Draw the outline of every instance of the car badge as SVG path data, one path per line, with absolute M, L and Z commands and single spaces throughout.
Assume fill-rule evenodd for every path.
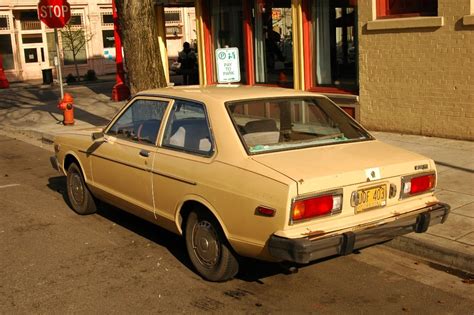
M 420 164 L 422 165 L 417 165 L 413 168 L 416 170 L 423 170 L 428 169 L 428 164 Z
M 365 170 L 365 174 L 367 179 L 367 181 L 379 180 L 381 177 L 381 175 L 380 168 L 371 168 Z

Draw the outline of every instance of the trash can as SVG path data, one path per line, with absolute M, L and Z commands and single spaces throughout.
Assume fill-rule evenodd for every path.
M 54 68 L 45 68 L 41 70 L 43 71 L 42 72 L 43 84 L 52 84 L 53 82 L 53 76 L 52 69 Z

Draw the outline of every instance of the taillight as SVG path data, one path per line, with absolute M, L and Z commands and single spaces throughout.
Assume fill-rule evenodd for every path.
M 426 192 L 434 190 L 436 183 L 436 173 L 428 173 L 430 174 L 416 175 L 402 178 L 402 185 L 401 198 L 405 198 L 411 196 L 417 195 Z
M 342 209 L 342 193 L 332 193 L 328 194 L 312 197 L 303 199 L 297 199 L 293 202 L 292 207 L 292 214 L 291 216 L 292 222 L 327 215 L 340 213 Z

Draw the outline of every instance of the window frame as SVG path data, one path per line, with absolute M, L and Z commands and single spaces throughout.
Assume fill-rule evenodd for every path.
M 240 140 L 242 146 L 248 156 L 252 156 L 257 155 L 300 150 L 324 146 L 329 146 L 341 144 L 347 144 L 351 143 L 375 140 L 371 133 L 345 111 L 328 98 L 323 96 L 313 95 L 308 96 L 296 95 L 297 96 L 277 97 L 253 98 L 228 101 L 224 103 L 227 113 L 231 121 L 235 131 Z M 277 100 L 275 101 L 290 100 L 293 99 L 321 99 L 326 100 L 334 106 L 334 110 L 340 112 L 340 114 L 346 116 L 352 124 L 354 129 L 359 129 L 359 131 L 365 133 L 366 139 L 353 139 L 349 141 L 343 142 L 326 143 L 306 146 L 285 148 L 267 151 L 255 152 L 251 152 L 247 146 L 242 134 L 239 131 L 239 126 L 236 122 L 230 110 L 230 106 L 235 105 L 233 104 L 244 102 L 261 101 L 263 100 L 268 101 Z M 322 107 L 318 105 L 318 106 L 326 116 L 328 114 Z M 270 116 L 265 115 L 265 118 L 269 118 Z
M 416 17 L 433 17 L 438 16 L 438 0 L 430 0 L 436 2 L 436 12 L 420 10 L 417 12 L 398 13 L 394 13 L 390 12 L 389 6 L 388 2 L 391 0 L 376 0 L 376 18 L 379 19 L 405 18 Z M 407 0 L 412 2 L 414 0 Z M 423 0 L 418 0 L 421 1 Z
M 183 98 L 173 97 L 173 102 L 169 107 L 165 114 L 166 119 L 163 119 L 161 130 L 159 140 L 158 146 L 161 148 L 178 152 L 189 154 L 193 156 L 203 157 L 208 158 L 212 158 L 216 154 L 217 150 L 216 142 L 213 133 L 210 117 L 208 113 L 206 104 L 200 101 Z M 171 116 L 173 112 L 174 107 L 176 103 L 181 101 L 184 102 L 188 102 L 193 104 L 202 106 L 204 115 L 207 125 L 209 133 L 209 139 L 211 147 L 208 153 L 202 152 L 204 151 L 186 149 L 183 145 L 182 149 L 181 147 L 165 144 L 164 143 L 168 127 L 172 123 Z
M 161 142 L 161 138 L 163 130 L 163 126 L 167 121 L 168 114 L 170 107 L 173 103 L 173 100 L 168 98 L 162 97 L 152 97 L 141 95 L 131 99 L 127 105 L 123 107 L 123 109 L 116 114 L 109 123 L 103 130 L 104 136 L 113 137 L 118 140 L 139 145 L 143 145 L 151 147 L 158 147 Z M 141 142 L 137 140 L 130 139 L 119 137 L 113 134 L 109 134 L 109 132 L 112 128 L 128 110 L 132 105 L 139 101 L 144 101 L 165 102 L 167 103 L 166 107 L 163 112 L 163 116 L 159 127 L 156 136 L 155 143 Z
M 304 74 L 304 90 L 311 92 L 324 93 L 350 95 L 359 95 L 359 82 L 357 82 L 357 90 L 350 90 L 334 86 L 326 86 L 322 87 L 317 85 L 317 79 L 314 74 L 313 67 L 315 67 L 317 62 L 316 58 L 304 58 L 303 62 Z M 314 53 L 313 44 L 314 38 L 313 40 L 312 31 L 313 26 L 312 23 L 311 0 L 302 0 L 302 13 L 303 35 L 303 47 L 304 55 L 310 56 Z

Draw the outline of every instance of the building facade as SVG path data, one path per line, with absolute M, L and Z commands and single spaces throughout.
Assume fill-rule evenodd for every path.
M 359 5 L 359 73 L 360 119 L 364 125 L 374 130 L 384 130 L 453 138 L 474 140 L 474 0 L 434 0 L 423 1 L 424 7 L 413 8 L 422 16 L 404 15 L 396 11 L 377 12 L 381 5 L 380 1 L 375 1 L 370 5 Z
M 334 99 L 340 106 L 370 129 L 463 139 L 474 140 L 474 0 L 468 0 L 291 0 L 257 0 L 237 2 L 228 0 L 197 0 L 198 42 L 201 69 L 200 80 L 206 84 L 216 84 L 215 49 L 225 47 L 237 47 L 239 52 L 242 83 L 253 85 L 275 85 L 323 93 Z
M 54 31 L 39 21 L 37 15 L 37 0 L 3 0 L 0 4 L 0 52 L 3 58 L 5 71 L 9 81 L 22 81 L 42 78 L 42 69 L 54 67 L 54 58 L 56 54 L 54 36 Z M 70 48 L 70 40 L 79 44 L 84 43 L 83 47 L 77 49 L 76 58 L 81 76 L 92 68 L 98 75 L 115 73 L 115 47 L 112 11 L 112 0 L 90 0 L 86 1 L 78 0 L 69 0 L 71 7 L 72 16 L 68 27 L 59 32 L 59 43 L 64 77 L 70 73 L 75 75 L 73 52 Z M 176 59 L 185 41 L 196 44 L 196 32 L 194 7 L 164 8 L 167 54 L 171 61 Z M 79 35 L 80 39 L 68 39 L 68 37 Z
M 3 0 L 0 4 L 0 49 L 3 59 L 7 77 L 11 81 L 20 81 L 42 78 L 42 69 L 54 67 L 55 48 L 54 31 L 46 26 L 38 20 L 37 11 L 38 0 Z M 114 55 L 115 57 L 113 30 L 112 8 L 111 1 L 91 0 L 87 1 L 77 0 L 70 0 L 72 17 L 70 22 L 71 32 L 79 34 L 83 39 L 76 39 L 76 42 L 84 42 L 83 46 L 77 49 L 76 58 L 80 74 L 84 74 L 87 70 L 92 69 L 98 74 L 113 73 L 115 70 Z M 59 40 L 62 57 L 64 75 L 71 73 L 75 74 L 73 52 L 68 48 L 66 36 L 59 31 Z
M 184 41 L 189 41 L 196 49 L 199 67 L 199 81 L 201 85 L 218 84 L 215 52 L 217 48 L 236 47 L 239 53 L 241 84 L 256 85 L 272 85 L 326 94 L 351 115 L 371 129 L 463 139 L 474 140 L 474 0 L 242 0 L 156 0 L 157 9 L 162 11 L 163 22 L 162 53 L 165 59 L 175 59 Z M 40 77 L 40 67 L 52 65 L 52 31 L 36 21 L 30 21 L 36 9 L 36 1 L 22 1 L 8 0 L 0 5 L 0 47 L 8 77 L 11 81 Z M 82 53 L 81 72 L 93 69 L 99 74 L 114 72 L 113 26 L 111 19 L 111 1 L 92 0 L 88 1 L 70 0 L 76 28 L 85 28 L 85 34 L 93 35 Z M 73 71 L 67 50 L 64 50 L 65 74 Z

